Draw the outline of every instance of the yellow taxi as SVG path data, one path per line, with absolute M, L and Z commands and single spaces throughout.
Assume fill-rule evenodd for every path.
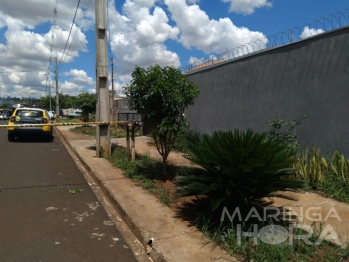
M 53 140 L 52 131 L 52 126 L 45 126 L 23 127 L 15 127 L 19 125 L 42 124 L 47 124 L 51 123 L 49 115 L 47 111 L 42 109 L 36 108 L 18 108 L 15 109 L 8 122 L 9 127 L 7 127 L 8 131 L 8 141 L 14 142 L 16 137 L 19 137 L 23 135 L 34 134 L 38 134 L 44 136 L 46 140 L 50 142 Z

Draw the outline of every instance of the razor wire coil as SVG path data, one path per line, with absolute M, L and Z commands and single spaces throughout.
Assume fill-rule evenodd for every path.
M 349 7 L 342 10 L 316 19 L 309 23 L 306 23 L 299 27 L 295 26 L 273 35 L 264 37 L 236 47 L 219 54 L 211 54 L 209 57 L 197 60 L 190 64 L 181 68 L 182 73 L 190 73 L 201 69 L 232 60 L 261 51 L 281 46 L 305 39 L 316 35 L 322 33 L 337 29 L 349 25 Z

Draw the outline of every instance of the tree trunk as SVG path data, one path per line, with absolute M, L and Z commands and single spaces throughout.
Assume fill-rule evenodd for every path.
M 162 156 L 162 169 L 163 167 L 162 174 L 163 172 L 162 176 L 162 180 L 165 181 L 168 179 L 168 175 L 166 170 L 167 162 L 167 156 Z
M 136 153 L 135 150 L 135 142 L 134 129 L 135 129 L 133 125 L 131 135 L 131 161 L 134 162 L 135 160 Z
M 127 127 L 126 142 L 126 154 L 129 161 L 131 158 L 131 149 L 130 142 L 130 138 L 128 130 L 128 129 Z

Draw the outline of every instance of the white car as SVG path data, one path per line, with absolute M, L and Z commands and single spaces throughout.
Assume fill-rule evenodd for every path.
M 56 115 L 54 111 L 47 111 L 50 119 L 51 121 L 54 120 Z

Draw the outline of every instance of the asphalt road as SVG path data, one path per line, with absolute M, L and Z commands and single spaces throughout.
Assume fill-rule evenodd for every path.
M 56 134 L 53 142 L 44 142 L 43 140 L 29 137 L 12 143 L 7 141 L 7 129 L 0 129 L 0 251 L 0 261 L 85 261 L 126 261 L 136 261 L 130 248 L 124 240 L 112 221 L 109 217 L 84 177 L 65 148 L 60 139 Z M 0 125 L 7 122 L 0 121 Z

